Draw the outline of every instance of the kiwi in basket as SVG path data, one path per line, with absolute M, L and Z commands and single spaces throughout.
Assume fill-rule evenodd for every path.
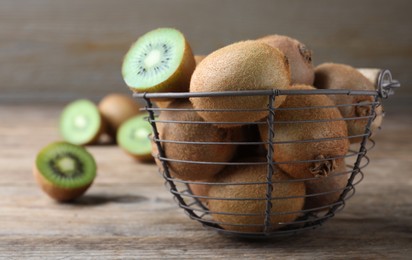
M 151 141 L 149 137 L 152 133 L 152 128 L 151 124 L 147 121 L 148 113 L 140 114 L 129 119 L 121 125 L 117 134 L 117 143 L 126 153 L 130 155 L 134 158 L 140 161 L 145 162 L 153 161 L 152 153 L 152 148 Z
M 213 184 L 202 184 L 202 182 L 205 183 L 209 183 L 212 181 L 210 180 L 203 180 L 195 183 L 189 183 L 188 185 L 191 192 L 194 196 L 198 196 L 201 198 L 197 198 L 201 201 L 207 205 L 209 199 L 201 197 L 208 197 L 209 190 L 212 185 Z
M 325 63 L 315 67 L 315 87 L 322 89 L 331 89 L 362 90 L 371 91 L 375 90 L 375 85 L 354 68 L 348 65 L 332 63 Z M 329 95 L 336 105 L 340 105 L 339 109 L 344 118 L 356 118 L 356 119 L 346 121 L 348 128 L 349 139 L 351 143 L 357 143 L 362 141 L 363 137 L 358 135 L 364 135 L 365 133 L 368 118 L 357 118 L 359 117 L 366 117 L 370 116 L 372 107 L 371 102 L 374 102 L 374 97 L 369 95 Z M 372 133 L 375 129 L 371 129 Z
M 201 117 L 194 111 L 191 103 L 187 100 L 176 100 L 168 107 L 179 110 L 162 111 L 159 117 L 157 125 L 160 137 L 165 155 L 168 159 L 174 159 L 194 162 L 168 162 L 169 170 L 173 177 L 185 180 L 201 180 L 208 179 L 223 169 L 224 165 L 216 164 L 205 164 L 204 162 L 220 163 L 225 162 L 229 162 L 233 157 L 236 151 L 237 145 L 229 144 L 225 144 L 222 142 L 232 142 L 237 136 L 237 129 L 221 129 L 211 124 L 205 123 Z M 217 142 L 217 144 L 202 144 L 202 142 Z M 175 141 L 192 142 L 197 143 L 174 143 Z M 174 121 L 170 123 L 162 123 L 159 121 L 167 121 Z
M 56 142 L 48 145 L 41 150 L 37 155 L 33 169 L 33 173 L 38 183 L 46 194 L 58 201 L 70 201 L 82 195 L 91 185 L 96 175 L 96 164 L 93 157 L 85 148 L 65 142 Z
M 305 203 L 305 209 L 309 210 L 313 209 L 315 211 L 322 211 L 329 210 L 329 206 L 333 206 L 333 204 L 337 202 L 340 196 L 344 190 L 346 186 L 351 173 L 351 172 L 347 170 L 344 158 L 336 161 L 336 169 L 332 172 L 328 176 L 323 178 L 319 178 L 312 180 L 305 181 L 307 196 Z
M 265 43 L 282 51 L 289 61 L 291 74 L 291 84 L 302 84 L 313 85 L 314 79 L 314 68 L 312 62 L 312 51 L 307 48 L 306 45 L 293 38 L 287 36 L 281 35 L 268 35 L 257 40 L 264 43 Z
M 105 120 L 107 124 L 107 130 L 110 135 L 114 137 L 116 136 L 116 133 L 121 124 L 130 118 L 140 113 L 140 106 L 133 98 L 128 95 L 117 93 L 113 93 L 108 95 L 107 95 L 99 102 L 98 107 L 100 112 Z
M 273 126 L 275 132 L 274 141 L 275 141 L 273 157 L 274 161 L 278 162 L 281 169 L 295 178 L 310 178 L 316 176 L 326 176 L 336 168 L 336 158 L 342 157 L 347 153 L 349 146 L 347 131 L 347 127 L 338 109 L 329 97 L 325 95 L 288 95 L 285 101 L 275 114 L 275 121 Z M 262 140 L 268 142 L 268 125 L 264 124 L 259 127 Z M 315 90 L 315 88 L 307 85 L 294 85 L 294 89 L 301 90 Z M 317 160 L 312 162 L 301 162 L 308 160 Z M 332 140 L 322 140 L 322 139 L 332 138 Z M 318 108 L 323 106 L 327 106 L 327 108 Z M 304 122 L 313 120 L 317 122 Z
M 216 183 L 227 183 L 224 185 L 212 185 L 209 191 L 208 206 L 214 221 L 218 222 L 221 227 L 227 230 L 246 232 L 260 232 L 264 231 L 265 214 L 266 206 L 267 178 L 267 165 L 236 165 L 226 167 L 216 178 Z M 273 190 L 271 194 L 271 200 L 272 206 L 270 219 L 271 229 L 275 230 L 286 226 L 286 224 L 294 221 L 299 215 L 304 205 L 305 189 L 304 183 L 299 181 L 294 181 L 286 174 L 277 168 L 272 176 L 273 186 Z M 236 185 L 236 183 L 258 183 L 262 184 L 240 184 Z
M 60 124 L 59 126 L 61 135 L 65 141 L 75 144 L 80 145 L 92 144 L 97 142 L 102 134 L 106 131 L 106 124 L 103 118 L 96 105 L 92 101 L 84 99 L 80 99 L 72 102 L 66 106 L 61 114 L 60 119 Z
M 160 92 L 189 91 L 190 78 L 195 68 L 195 60 L 190 46 L 182 33 L 176 29 L 170 28 L 160 28 L 149 32 L 140 37 L 132 46 L 124 58 L 122 69 L 123 79 L 132 91 L 137 92 Z
M 197 66 L 192 76 L 190 87 L 190 92 L 216 92 L 250 90 L 259 90 L 288 89 L 290 85 L 290 75 L 289 66 L 286 58 L 281 51 L 264 43 L 256 41 L 244 41 L 229 45 L 210 54 Z M 234 96 L 192 97 L 190 99 L 195 109 L 204 110 L 197 113 L 206 121 L 211 122 L 216 122 L 217 127 L 232 127 L 247 124 L 247 122 L 254 122 L 259 120 L 267 115 L 268 96 Z M 285 96 L 278 96 L 275 100 L 274 106 L 277 107 L 284 101 Z M 216 112 L 204 111 L 209 109 L 228 110 L 240 110 L 238 111 L 220 111 Z M 242 109 L 254 109 L 259 111 L 242 111 Z

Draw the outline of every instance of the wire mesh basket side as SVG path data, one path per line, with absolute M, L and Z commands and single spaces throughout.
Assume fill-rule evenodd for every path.
M 151 94 L 143 95 L 147 105 L 145 109 L 149 112 L 149 120 L 153 127 L 153 141 L 158 153 L 154 154 L 160 166 L 159 170 L 175 200 L 190 218 L 201 223 L 206 227 L 227 234 L 239 236 L 260 237 L 283 236 L 318 227 L 345 207 L 346 203 L 355 193 L 355 187 L 364 177 L 363 169 L 369 164 L 369 159 L 366 155 L 368 151 L 374 147 L 375 143 L 370 137 L 372 133 L 371 125 L 381 112 L 377 112 L 381 106 L 381 98 L 389 92 L 392 83 L 385 82 L 387 88 L 383 87 L 378 91 L 331 91 L 325 90 L 303 91 L 250 91 L 227 93 L 174 93 L 169 96 L 177 99 L 198 98 L 213 96 L 252 95 L 263 95 L 267 97 L 266 120 L 246 123 L 257 127 L 267 125 L 267 140 L 235 141 L 223 142 L 223 145 L 236 145 L 240 147 L 257 146 L 263 146 L 267 147 L 264 161 L 230 161 L 224 162 L 183 160 L 168 157 L 163 148 L 168 143 L 184 145 L 221 145 L 222 142 L 211 141 L 181 140 L 166 140 L 159 135 L 158 128 L 159 124 L 192 124 L 197 125 L 236 124 L 240 122 L 218 122 L 171 120 L 161 120 L 156 116 L 163 111 L 168 111 L 172 113 L 182 113 L 186 112 L 197 113 L 196 109 L 183 109 L 171 107 L 163 108 L 158 108 L 153 105 L 151 98 L 167 97 L 166 93 L 157 95 Z M 279 95 L 369 95 L 372 101 L 361 104 L 343 104 L 330 106 L 326 105 L 315 107 L 294 107 L 295 111 L 301 110 L 322 109 L 357 106 L 364 106 L 369 107 L 369 113 L 361 117 L 308 120 L 302 120 L 298 122 L 276 120 L 276 113 L 281 112 L 285 108 L 276 108 L 272 105 Z M 333 173 L 326 178 L 346 179 L 344 185 L 337 186 L 328 190 L 299 196 L 279 197 L 272 194 L 278 184 L 272 177 L 278 173 L 279 167 L 283 164 L 291 164 L 314 163 L 341 159 L 347 162 L 344 169 Z M 173 163 L 210 165 L 219 164 L 226 167 L 240 166 L 245 167 L 252 165 L 266 167 L 265 179 L 259 182 L 221 183 L 214 181 L 185 180 L 177 178 L 170 172 L 170 167 Z M 343 122 L 361 120 L 365 122 L 364 130 L 361 134 L 328 138 L 279 141 L 275 138 L 278 126 L 282 124 L 323 124 L 337 120 Z M 352 145 L 346 154 L 328 158 L 314 158 L 306 160 L 286 161 L 278 161 L 273 159 L 273 155 L 277 153 L 276 149 L 279 145 L 296 143 L 308 145 L 312 143 L 337 141 L 343 139 L 357 139 L 361 142 Z M 194 185 L 210 187 L 223 186 L 248 186 L 259 185 L 264 187 L 264 196 L 257 198 L 239 197 L 227 198 L 196 194 L 193 190 Z M 324 197 L 331 194 L 339 194 L 338 199 L 320 206 L 293 211 L 276 212 L 272 211 L 273 205 L 277 200 L 292 200 L 300 197 L 306 201 L 311 198 Z M 252 201 L 265 203 L 264 212 L 251 212 L 243 213 L 216 211 L 210 210 L 208 204 L 210 200 Z M 258 217 L 263 220 L 259 223 L 242 224 L 217 220 L 216 215 L 230 215 L 234 217 Z M 262 111 L 258 109 L 231 109 L 221 110 L 202 111 L 205 112 L 234 113 Z M 281 222 L 271 221 L 282 215 L 298 214 L 297 218 L 292 221 Z M 305 183 L 320 180 L 316 177 L 295 179 L 283 182 L 288 183 L 296 182 Z M 250 231 L 247 227 L 259 227 L 260 231 Z M 232 227 L 240 226 L 240 229 Z

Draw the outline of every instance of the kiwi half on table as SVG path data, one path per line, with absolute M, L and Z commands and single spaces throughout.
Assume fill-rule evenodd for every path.
M 70 143 L 80 145 L 92 144 L 96 142 L 99 138 L 106 130 L 106 125 L 104 120 L 96 105 L 92 101 L 84 99 L 80 99 L 72 102 L 65 107 L 60 117 L 60 131 L 62 136 L 64 140 Z
M 181 32 L 172 28 L 160 28 L 149 32 L 140 37 L 131 47 L 127 54 L 125 55 L 122 67 L 122 74 L 125 82 L 133 92 L 180 92 L 188 91 L 191 76 L 196 66 L 194 56 L 190 46 Z
M 85 148 L 65 142 L 56 142 L 48 145 L 41 150 L 37 155 L 33 169 L 33 173 L 38 183 L 44 191 L 51 197 L 58 201 L 70 201 L 82 195 L 89 187 L 92 183 L 96 175 L 96 164 L 93 157 Z
M 136 159 L 140 161 L 147 162 L 153 160 L 152 153 L 152 148 L 151 141 L 149 137 L 152 133 L 152 128 L 151 124 L 147 121 L 148 114 L 146 113 L 131 118 L 122 124 L 117 133 L 117 143 L 123 150 Z

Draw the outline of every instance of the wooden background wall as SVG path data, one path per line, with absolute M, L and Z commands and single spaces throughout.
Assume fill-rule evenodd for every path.
M 0 0 L 0 102 L 67 102 L 80 96 L 97 100 L 107 93 L 116 91 L 130 93 L 123 83 L 120 72 L 122 58 L 130 45 L 139 35 L 158 27 L 176 27 L 186 35 L 196 54 L 206 54 L 222 46 L 239 40 L 250 39 L 273 33 L 290 35 L 299 39 L 313 49 L 315 65 L 329 60 L 359 67 L 383 67 L 391 69 L 395 77 L 403 83 L 403 87 L 388 104 L 388 108 L 405 107 L 412 109 L 411 103 L 412 93 L 409 83 L 412 79 L 412 0 L 310 0 L 206 0 L 4 0 Z

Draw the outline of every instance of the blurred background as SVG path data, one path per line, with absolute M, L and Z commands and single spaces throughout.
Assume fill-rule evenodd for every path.
M 348 0 L 344 1 L 318 0 L 306 1 L 300 0 L 117 0 L 0 0 L 0 103 L 64 103 L 80 97 L 98 100 L 109 92 L 131 93 L 123 82 L 120 71 L 122 58 L 132 43 L 142 34 L 158 27 L 175 27 L 184 33 L 196 54 L 207 54 L 223 46 L 240 40 L 253 39 L 269 34 L 284 34 L 298 39 L 310 47 L 314 53 L 313 58 L 315 65 L 329 61 L 348 64 L 357 67 L 374 67 L 390 69 L 394 77 L 402 82 L 402 87 L 390 101 L 385 103 L 387 112 L 412 112 L 412 91 L 409 86 L 412 79 L 412 15 L 412 0 Z

